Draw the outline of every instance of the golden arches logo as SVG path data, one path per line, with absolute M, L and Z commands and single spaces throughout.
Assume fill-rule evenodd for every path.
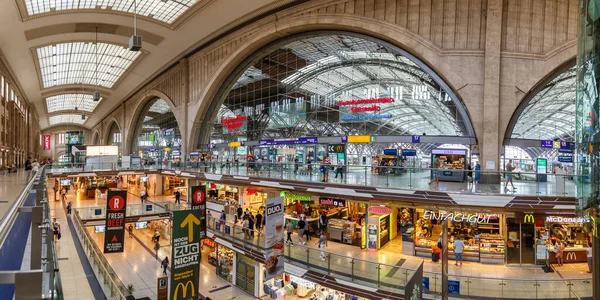
M 523 223 L 534 223 L 535 221 L 534 215 L 532 214 L 527 214 L 524 217 L 524 219 Z
M 177 297 L 179 296 L 179 290 L 180 286 L 183 289 L 181 294 L 182 298 L 181 299 L 188 299 L 187 294 L 188 288 L 188 284 L 191 289 L 191 292 L 190 297 L 194 296 L 195 295 L 195 291 L 193 282 L 190 280 L 185 283 L 185 284 L 181 282 L 177 284 L 174 290 L 173 296 L 173 300 L 176 300 L 181 298 Z
M 575 260 L 576 258 L 576 253 L 574 252 L 567 252 L 566 259 L 566 261 Z

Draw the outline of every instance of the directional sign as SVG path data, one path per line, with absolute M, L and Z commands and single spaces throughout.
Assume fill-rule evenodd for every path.
M 157 300 L 168 300 L 168 277 L 164 276 L 165 277 L 158 277 L 157 280 Z
M 170 300 L 179 300 L 198 299 L 200 251 L 200 237 L 199 237 L 201 218 L 199 210 L 188 210 L 184 211 L 173 211 L 172 253 L 171 284 Z
M 331 153 L 345 153 L 345 144 L 329 144 L 327 147 L 328 151 L 326 152 Z
M 104 253 L 112 253 L 123 252 L 123 248 L 126 214 L 126 209 L 127 191 L 113 190 L 108 190 L 105 226 Z
M 200 223 L 199 238 L 202 239 L 206 237 L 206 232 L 207 228 L 206 221 L 207 208 L 206 203 L 206 188 L 205 184 L 200 186 L 192 186 L 190 193 L 192 197 L 191 205 L 193 210 L 200 210 Z

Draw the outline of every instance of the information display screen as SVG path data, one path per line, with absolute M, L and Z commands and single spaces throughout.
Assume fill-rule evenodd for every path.
M 538 158 L 537 161 L 537 173 L 540 174 L 547 174 L 547 160 L 544 158 Z

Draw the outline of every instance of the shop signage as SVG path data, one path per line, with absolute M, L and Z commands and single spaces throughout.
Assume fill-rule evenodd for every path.
M 546 216 L 546 222 L 549 223 L 589 223 L 590 219 L 589 215 L 587 215 L 583 217 L 572 217 L 552 216 Z
M 284 197 L 290 200 L 295 200 L 303 202 L 307 201 L 311 201 L 311 196 L 306 196 L 298 195 L 282 191 L 281 193 L 280 191 L 280 196 Z
M 409 300 L 418 299 L 423 299 L 423 262 L 421 262 L 419 266 L 408 281 L 405 286 L 405 299 L 411 299 Z
M 44 134 L 43 139 L 44 150 L 51 150 L 51 135 L 45 135 Z
M 361 112 L 365 112 L 378 111 L 381 109 L 380 106 L 374 105 L 372 106 L 360 107 L 356 106 L 352 106 L 350 110 L 354 113 Z
M 203 238 L 202 243 L 208 246 L 209 247 L 214 248 L 216 245 L 215 241 L 210 239 L 204 239 Z
M 123 252 L 123 248 L 125 229 L 126 209 L 127 191 L 119 190 L 109 190 L 107 196 L 108 200 L 107 202 L 105 226 L 106 229 L 104 243 L 104 253 L 112 253 Z
M 368 208 L 368 212 L 374 214 L 381 215 L 385 215 L 393 213 L 391 212 L 393 211 L 389 208 L 381 206 L 371 206 Z
M 432 152 L 432 154 L 445 155 L 466 155 L 467 151 L 468 150 L 452 149 L 433 149 Z
M 244 124 L 244 123 L 247 119 L 247 117 L 245 116 L 238 115 L 235 117 L 222 119 L 222 126 L 228 130 L 228 132 L 235 132 L 239 130 Z
M 305 279 L 292 275 L 290 275 L 290 281 L 299 285 L 305 286 L 306 288 L 310 289 L 314 289 L 316 288 L 316 284 Z
M 573 161 L 573 156 L 558 156 L 558 161 L 561 162 L 572 163 Z
M 268 198 L 266 202 L 265 225 L 265 234 L 266 238 L 265 249 L 265 266 L 266 276 L 265 280 L 269 280 L 284 273 L 283 247 L 284 249 L 284 233 L 283 229 L 284 219 L 284 200 L 281 196 L 276 198 Z
M 246 194 L 250 196 L 250 195 L 254 195 L 257 194 L 258 191 L 256 189 L 252 188 L 247 188 L 246 190 Z
M 346 201 L 343 199 L 330 198 L 322 197 L 323 198 L 319 198 L 319 201 L 320 205 L 328 205 L 336 207 L 345 207 L 346 205 Z
M 429 210 L 425 210 L 423 217 L 424 219 L 437 220 L 448 220 L 456 222 L 482 223 L 488 223 L 492 217 L 492 215 L 482 214 L 472 214 L 458 213 L 454 214 L 453 212 L 448 213 L 441 211 L 437 213 Z
M 200 239 L 204 239 L 207 235 L 206 215 L 207 211 L 206 198 L 206 188 L 205 184 L 200 186 L 192 186 L 190 193 L 192 195 L 192 199 L 191 204 L 192 210 L 199 210 L 199 218 L 200 222 L 199 237 Z
M 403 149 L 402 151 L 402 155 L 405 156 L 416 156 L 417 152 L 415 149 Z
M 158 277 L 157 280 L 157 300 L 168 300 L 168 279 L 167 275 L 162 277 Z
M 390 97 L 387 97 L 383 98 L 374 98 L 362 99 L 342 100 L 338 101 L 338 106 L 359 105 L 364 104 L 391 103 L 395 101 L 394 98 Z
M 171 240 L 173 257 L 171 271 L 171 290 L 170 299 L 175 300 L 198 299 L 200 250 L 200 236 L 198 233 L 200 230 L 200 210 L 187 210 L 185 211 L 173 211 L 172 242 Z
M 531 213 L 525 213 L 524 220 L 523 218 L 523 223 L 527 224 L 531 224 L 535 223 L 535 216 Z
M 327 146 L 328 152 L 329 153 L 345 153 L 345 144 L 330 144 Z
M 235 142 L 231 142 L 229 143 L 229 147 L 239 147 L 244 146 L 244 142 L 240 142 L 239 141 Z

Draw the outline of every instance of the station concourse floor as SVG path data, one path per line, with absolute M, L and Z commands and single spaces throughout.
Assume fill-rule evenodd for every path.
M 136 297 L 146 296 L 155 299 L 156 295 L 156 277 L 162 274 L 158 260 L 154 258 L 154 251 L 150 240 L 152 232 L 146 231 L 134 230 L 134 243 L 126 243 L 124 254 L 109 254 L 107 258 L 121 279 L 126 284 L 132 283 L 136 288 Z M 591 278 L 591 274 L 586 273 L 587 269 L 587 263 L 566 264 L 561 267 L 554 265 L 555 273 L 545 273 L 540 266 L 517 266 L 484 264 L 476 262 L 464 262 L 462 266 L 456 267 L 451 259 L 449 263 L 449 275 L 494 278 L 557 280 Z M 371 251 L 363 250 L 356 246 L 333 242 L 329 242 L 326 251 L 336 254 L 373 262 L 377 262 L 409 268 L 415 268 L 423 260 L 425 272 L 441 272 L 441 263 L 432 263 L 431 259 L 404 255 L 401 254 L 401 238 L 395 238 L 378 251 Z M 219 288 L 230 284 L 217 276 L 212 268 L 203 264 L 201 270 L 202 278 L 206 284 L 201 285 L 200 292 L 206 296 L 221 296 L 228 300 L 234 297 L 238 299 L 254 299 L 247 294 L 233 286 L 222 290 L 215 294 L 204 294 L 211 290 Z M 106 205 L 106 199 L 85 200 L 75 196 L 72 190 L 67 196 L 67 201 L 73 201 L 73 208 L 93 207 Z M 302 247 L 316 248 L 316 237 L 312 237 L 303 247 L 296 245 L 289 249 L 297 254 L 307 251 Z M 158 196 L 149 198 L 149 202 L 174 202 L 174 196 Z M 163 239 L 158 255 L 162 259 L 170 250 Z M 94 233 L 92 228 L 88 228 L 101 248 L 103 243 L 103 235 Z M 128 203 L 141 203 L 140 198 L 128 193 Z M 292 239 L 297 242 L 297 236 L 294 232 Z

